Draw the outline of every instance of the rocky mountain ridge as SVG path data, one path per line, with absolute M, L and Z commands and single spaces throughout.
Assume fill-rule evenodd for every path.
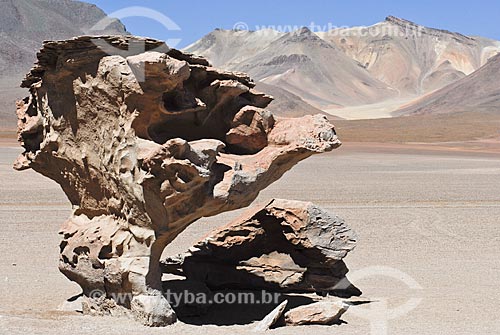
M 480 37 L 472 37 L 442 29 L 429 28 L 410 21 L 389 15 L 384 21 L 372 26 L 334 29 L 330 31 L 314 33 L 305 27 L 289 34 L 268 29 L 255 31 L 224 30 L 218 29 L 186 48 L 186 51 L 207 57 L 215 66 L 249 73 L 258 80 L 268 85 L 273 85 L 292 93 L 316 108 L 335 114 L 335 108 L 353 107 L 393 101 L 411 101 L 447 86 L 475 72 L 500 51 L 500 42 Z

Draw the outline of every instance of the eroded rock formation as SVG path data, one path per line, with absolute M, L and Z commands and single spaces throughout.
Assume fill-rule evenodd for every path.
M 279 178 L 296 163 L 314 154 L 329 151 L 340 145 L 332 125 L 322 116 L 309 116 L 299 119 L 277 119 L 264 110 L 273 98 L 253 90 L 254 83 L 245 74 L 224 72 L 211 67 L 206 60 L 171 49 L 160 41 L 132 37 L 100 36 L 45 43 L 38 55 L 38 63 L 21 84 L 30 89 L 31 95 L 17 104 L 19 140 L 26 151 L 15 162 L 15 169 L 22 170 L 30 168 L 58 182 L 73 206 L 73 212 L 62 228 L 60 269 L 67 277 L 80 285 L 87 299 L 85 311 L 89 313 L 128 312 L 147 325 L 160 326 L 175 322 L 175 314 L 162 294 L 160 256 L 166 245 L 190 224 L 200 218 L 249 205 L 261 190 Z M 95 291 L 104 294 L 96 298 Z
M 342 259 L 355 247 L 356 235 L 345 223 L 342 219 L 326 212 L 311 203 L 276 199 L 265 205 L 249 209 L 245 214 L 228 225 L 212 233 L 189 249 L 185 254 L 169 258 L 163 262 L 163 267 L 166 272 L 185 276 L 189 280 L 204 282 L 212 289 L 232 288 L 237 289 L 260 289 L 278 292 L 286 292 L 331 294 L 350 297 L 361 293 L 358 289 L 349 284 L 345 276 L 348 270 Z M 336 286 L 341 282 L 342 287 Z

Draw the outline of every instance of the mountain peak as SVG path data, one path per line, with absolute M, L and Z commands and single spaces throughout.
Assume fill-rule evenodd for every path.
M 301 28 L 296 31 L 297 35 L 305 35 L 310 36 L 308 35 L 313 35 L 313 33 L 309 28 L 304 26 L 304 27 Z
M 394 16 L 390 16 L 392 15 L 386 17 L 385 21 L 391 23 L 403 26 L 413 26 L 418 27 L 421 26 L 415 23 L 415 22 Z
M 475 39 L 471 37 L 455 32 L 452 32 L 448 30 L 432 28 L 424 26 L 408 20 L 394 16 L 389 16 L 385 18 L 385 22 L 396 25 L 404 29 L 414 30 L 418 30 L 422 33 L 429 35 L 438 36 L 443 36 L 448 35 L 463 43 L 468 44 L 475 41 Z
M 334 48 L 334 46 L 326 41 L 320 38 L 307 27 L 303 27 L 299 29 L 289 33 L 285 34 L 281 39 L 285 44 L 300 44 L 304 43 L 317 45 L 323 48 Z

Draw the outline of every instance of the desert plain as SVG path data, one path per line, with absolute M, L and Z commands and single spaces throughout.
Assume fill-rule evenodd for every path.
M 345 260 L 351 271 L 348 276 L 363 292 L 359 305 L 352 306 L 342 318 L 343 324 L 334 326 L 311 326 L 271 329 L 270 334 L 314 333 L 319 334 L 377 334 L 386 331 L 390 334 L 498 334 L 500 319 L 498 310 L 500 273 L 498 220 L 500 216 L 500 156 L 493 144 L 478 151 L 473 144 L 444 146 L 381 144 L 348 142 L 334 152 L 314 157 L 297 165 L 280 180 L 261 193 L 256 202 L 264 202 L 271 198 L 283 198 L 310 201 L 344 218 L 359 234 L 359 243 Z M 59 227 L 70 214 L 70 205 L 57 184 L 31 171 L 14 172 L 12 163 L 21 150 L 14 142 L 4 138 L 0 147 L 0 252 L 3 256 L 0 265 L 0 333 L 5 334 L 134 334 L 244 334 L 252 331 L 254 324 L 276 306 L 260 306 L 254 314 L 245 313 L 244 306 L 214 306 L 208 319 L 185 319 L 172 326 L 158 329 L 144 327 L 127 318 L 93 317 L 58 310 L 65 300 L 80 293 L 79 287 L 66 279 L 58 270 Z M 235 211 L 214 217 L 201 219 L 186 230 L 165 250 L 165 254 L 172 255 L 183 251 L 212 230 L 228 222 L 239 214 Z M 383 306 L 389 311 L 384 315 Z

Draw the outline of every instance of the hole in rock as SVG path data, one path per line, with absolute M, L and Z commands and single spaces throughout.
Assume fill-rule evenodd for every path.
M 105 245 L 107 246 L 103 246 L 100 251 L 99 254 L 98 258 L 101 259 L 111 259 L 112 257 L 112 247 L 109 245 Z
M 197 103 L 196 98 L 194 94 L 186 90 L 178 90 L 174 91 L 166 92 L 163 95 L 163 103 L 166 110 L 172 113 L 175 112 L 180 112 L 193 109 L 199 107 Z
M 141 111 L 133 123 L 133 127 L 140 138 L 153 141 L 162 145 L 170 139 L 179 138 L 189 141 L 194 141 L 206 139 L 216 139 L 226 143 L 226 135 L 230 129 L 234 127 L 233 120 L 242 107 L 255 104 L 255 97 L 247 92 L 243 92 L 239 95 L 233 96 L 213 91 L 195 79 L 191 78 L 184 82 L 183 87 L 166 92 L 161 96 L 163 107 L 158 109 L 149 101 L 144 101 L 144 96 L 137 99 L 138 107 Z M 228 144 L 225 151 L 229 153 L 240 154 L 245 153 Z
M 89 248 L 85 246 L 81 246 L 74 249 L 74 253 L 77 255 L 88 255 L 90 253 L 90 249 Z

